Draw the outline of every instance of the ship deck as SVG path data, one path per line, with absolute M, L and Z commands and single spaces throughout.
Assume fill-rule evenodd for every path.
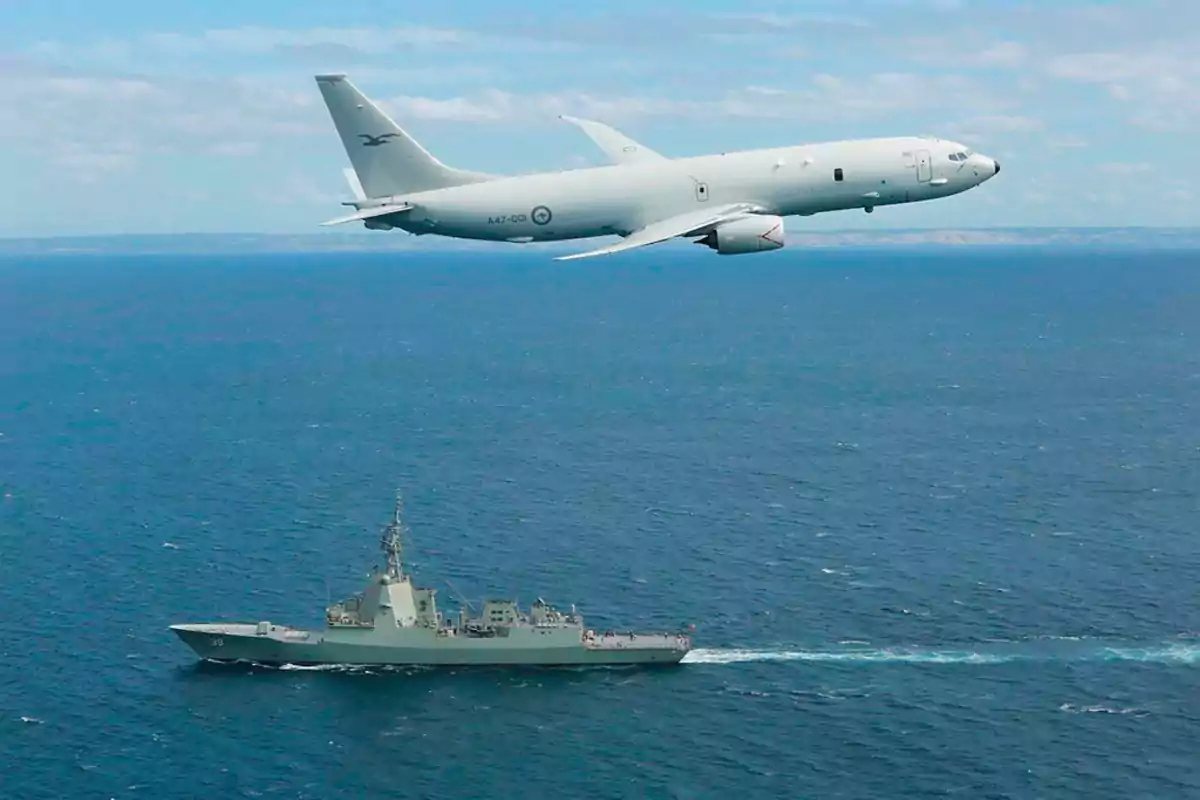
M 189 624 L 174 624 L 169 627 L 178 633 L 198 633 L 216 636 L 267 638 L 285 642 L 296 641 L 307 641 L 315 632 L 283 625 L 268 624 L 265 628 L 260 624 L 244 623 L 191 623 Z
M 587 650 L 655 649 L 686 650 L 691 649 L 687 636 L 668 634 L 614 634 L 605 635 L 598 634 L 591 638 L 584 638 L 583 645 Z

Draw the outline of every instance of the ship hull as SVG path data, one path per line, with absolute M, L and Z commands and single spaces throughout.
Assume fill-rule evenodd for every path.
M 441 666 L 586 666 L 595 665 L 678 664 L 690 649 L 686 638 L 655 635 L 634 635 L 601 640 L 596 644 L 575 643 L 551 646 L 521 646 L 493 639 L 448 639 L 433 644 L 410 646 L 393 643 L 350 642 L 330 640 L 318 632 L 276 628 L 266 635 L 257 633 L 252 625 L 230 624 L 172 625 L 178 637 L 202 659 L 226 662 L 242 661 L 270 665 Z

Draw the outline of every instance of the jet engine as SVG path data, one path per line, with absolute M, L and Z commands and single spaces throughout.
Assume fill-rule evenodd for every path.
M 778 249 L 784 247 L 784 223 L 781 217 L 773 215 L 750 215 L 720 225 L 695 243 L 704 245 L 722 254 L 737 254 L 758 252 Z

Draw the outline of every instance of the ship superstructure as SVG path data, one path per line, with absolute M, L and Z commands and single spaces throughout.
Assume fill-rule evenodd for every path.
M 456 614 L 444 615 L 437 607 L 437 589 L 417 586 L 403 567 L 403 499 L 397 491 L 394 513 L 379 538 L 385 565 L 372 571 L 361 592 L 326 607 L 324 629 L 309 630 L 277 625 L 270 622 L 178 624 L 170 628 L 202 658 L 220 661 L 239 660 L 273 664 L 528 665 L 678 663 L 691 648 L 690 634 L 683 632 L 647 633 L 605 631 L 601 634 L 588 628 L 573 604 L 566 613 L 538 598 L 525 613 L 513 599 L 486 599 L 476 615 L 465 601 Z

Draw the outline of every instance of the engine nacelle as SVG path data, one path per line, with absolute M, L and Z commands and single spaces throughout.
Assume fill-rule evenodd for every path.
M 707 246 L 721 254 L 738 254 L 768 251 L 784 247 L 784 222 L 781 217 L 773 215 L 751 215 L 722 224 L 695 243 Z

